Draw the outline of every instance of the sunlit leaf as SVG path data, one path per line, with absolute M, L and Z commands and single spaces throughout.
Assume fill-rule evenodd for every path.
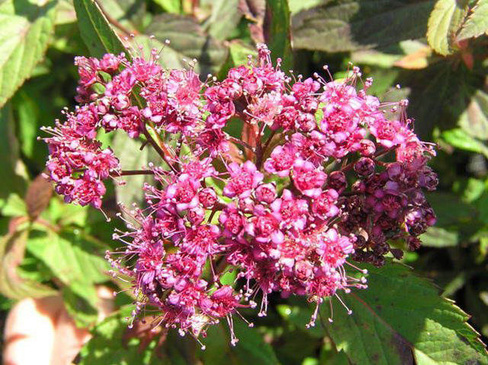
M 469 38 L 478 37 L 483 34 L 488 34 L 488 0 L 478 0 L 478 1 L 465 23 L 463 24 L 462 28 L 457 37 L 458 40 L 468 39 Z
M 5 0 L 0 3 L 0 107 L 2 107 L 24 81 L 30 76 L 36 65 L 43 57 L 54 29 L 56 1 L 28 0 L 21 1 Z
M 455 35 L 463 22 L 468 10 L 468 1 L 444 0 L 438 0 L 429 18 L 427 33 L 427 39 L 431 47 L 438 53 L 442 55 L 447 55 L 453 53 L 452 45 Z
M 112 28 L 105 17 L 100 8 L 94 0 L 74 0 L 74 4 L 78 20 L 78 25 L 80 29 L 80 33 L 92 56 L 101 58 L 104 54 L 109 53 L 118 54 L 125 51 L 124 45 Z

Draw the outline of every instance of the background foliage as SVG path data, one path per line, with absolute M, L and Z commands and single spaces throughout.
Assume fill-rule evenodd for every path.
M 486 364 L 488 359 L 474 327 L 486 341 L 488 333 L 488 1 L 420 0 L 99 0 L 5 0 L 0 2 L 0 164 L 4 171 L 0 184 L 0 306 L 3 320 L 16 299 L 62 294 L 66 308 L 80 327 L 90 328 L 94 337 L 82 350 L 78 360 L 83 364 L 180 364 L 202 362 L 206 364 L 406 364 Z M 121 293 L 115 301 L 119 310 L 102 322 L 97 321 L 97 285 L 103 284 L 115 290 L 120 283 L 109 279 L 103 252 L 119 245 L 110 239 L 114 227 L 121 224 L 116 218 L 109 225 L 98 211 L 63 204 L 41 176 L 47 153 L 46 146 L 36 140 L 41 125 L 52 125 L 64 106 L 73 107 L 77 76 L 73 63 L 74 55 L 100 55 L 124 51 L 122 40 L 132 34 L 134 51 L 148 54 L 151 47 L 162 48 L 167 38 L 172 42 L 163 49 L 161 61 L 165 67 L 187 67 L 186 60 L 198 59 L 197 71 L 222 76 L 229 68 L 246 61 L 258 41 L 268 43 L 275 57 L 283 57 L 283 67 L 305 75 L 323 71 L 321 66 L 327 63 L 335 78 L 341 78 L 350 61 L 362 67 L 364 77 L 374 77 L 373 93 L 387 101 L 409 97 L 409 115 L 415 119 L 416 133 L 440 146 L 433 166 L 440 176 L 440 189 L 428 197 L 438 215 L 438 224 L 423 235 L 424 246 L 419 252 L 406 254 L 402 264 L 390 261 L 382 270 L 369 267 L 369 289 L 343 296 L 353 313 L 350 317 L 334 298 L 334 323 L 305 330 L 311 311 L 308 304 L 295 299 L 272 298 L 273 308 L 265 319 L 254 318 L 258 328 L 250 329 L 237 319 L 236 330 L 240 343 L 230 348 L 226 326 L 212 328 L 205 342 L 208 350 L 201 352 L 193 339 L 182 339 L 175 333 L 152 333 L 150 325 L 138 325 L 129 330 L 125 318 L 130 311 L 130 296 Z M 126 186 L 113 188 L 104 207 L 110 217 L 116 214 L 115 198 L 128 203 L 141 199 L 141 179 L 135 178 Z M 114 148 L 120 152 L 124 169 L 150 162 L 151 153 L 127 154 L 129 141 L 114 136 Z M 329 317 L 328 305 L 323 305 L 323 318 Z

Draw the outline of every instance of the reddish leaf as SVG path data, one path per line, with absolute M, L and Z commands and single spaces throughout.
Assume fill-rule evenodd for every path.
M 48 205 L 53 193 L 52 185 L 41 173 L 33 181 L 29 186 L 26 194 L 25 199 L 28 214 L 31 220 L 37 219 L 41 213 L 45 210 Z

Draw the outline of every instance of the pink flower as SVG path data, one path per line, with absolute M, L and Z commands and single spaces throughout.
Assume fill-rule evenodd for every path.
M 256 166 L 250 161 L 246 161 L 244 164 L 240 165 L 236 163 L 232 163 L 228 166 L 228 170 L 230 177 L 228 184 L 224 187 L 223 194 L 226 196 L 231 198 L 237 195 L 241 199 L 247 198 L 251 195 L 252 191 L 263 179 L 263 174 L 257 170 Z
M 315 166 L 311 163 L 303 160 L 298 160 L 294 162 L 293 171 L 293 180 L 294 184 L 299 191 L 308 197 L 315 198 L 319 196 L 321 192 L 321 188 L 324 184 L 326 180 L 327 176 L 324 172 L 317 170 Z

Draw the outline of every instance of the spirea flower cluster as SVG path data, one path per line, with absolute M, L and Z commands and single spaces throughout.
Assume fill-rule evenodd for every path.
M 414 250 L 421 245 L 418 236 L 435 223 L 435 216 L 423 193 L 436 188 L 437 177 L 426 164 L 434 154 L 433 146 L 419 141 L 406 114 L 407 101 L 385 104 L 367 93 L 373 80 L 362 80 L 359 69 L 354 66 L 345 80 L 327 81 L 318 75 L 308 78 L 285 74 L 280 68 L 280 60 L 273 66 L 267 46 L 259 45 L 257 60 L 230 70 L 222 82 L 210 77 L 203 81 L 192 69 L 167 70 L 160 67 L 156 50 L 149 58 L 107 54 L 101 59 L 76 57 L 80 78 L 77 91 L 79 106 L 49 131 L 49 176 L 66 201 L 101 208 L 107 179 L 119 180 L 138 173 L 153 175 L 154 183 L 144 185 L 146 205 L 126 209 L 128 231 L 114 234 L 125 246 L 122 251 L 106 255 L 118 274 L 131 278 L 137 301 L 135 315 L 147 305 L 158 310 L 160 324 L 197 337 L 204 334 L 207 326 L 225 318 L 232 329 L 232 316 L 242 308 L 259 306 L 259 316 L 266 316 L 269 294 L 300 295 L 317 305 L 310 324 L 314 323 L 318 308 L 325 298 L 348 292 L 350 287 L 365 288 L 365 280 L 348 276 L 345 267 L 355 260 L 381 266 L 388 252 L 398 259 L 402 254 L 401 245 Z M 129 138 L 141 138 L 144 148 L 154 148 L 162 159 L 137 171 L 123 171 L 111 148 L 103 148 L 96 138 L 100 128 L 107 132 L 123 130 Z M 222 276 L 230 272 L 236 273 L 234 283 L 222 285 Z

